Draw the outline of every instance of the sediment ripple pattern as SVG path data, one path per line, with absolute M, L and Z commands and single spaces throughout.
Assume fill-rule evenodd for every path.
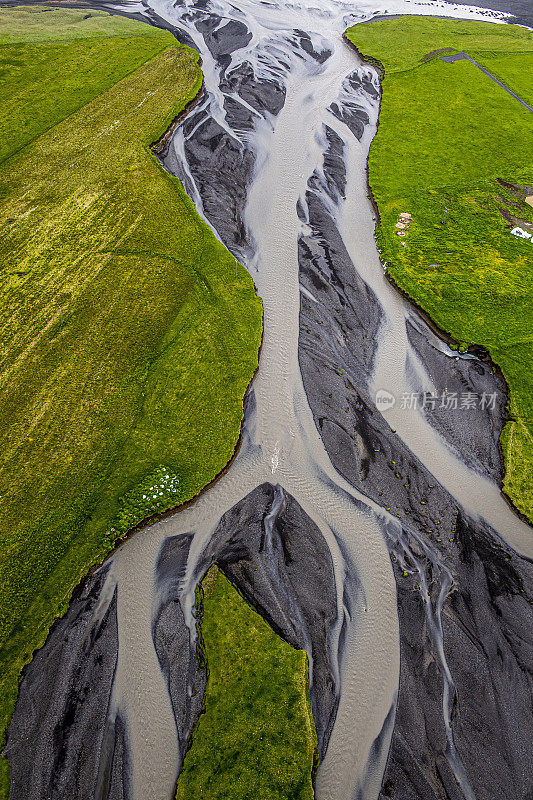
M 526 800 L 532 790 L 531 653 L 531 563 L 531 530 L 507 507 L 491 474 L 502 470 L 496 443 L 503 419 L 503 405 L 473 413 L 465 420 L 376 410 L 375 390 L 391 385 L 397 393 L 432 391 L 441 380 L 452 390 L 502 390 L 489 365 L 449 350 L 385 280 L 373 237 L 373 210 L 367 196 L 366 161 L 379 110 L 380 78 L 340 37 L 345 27 L 385 9 L 375 0 L 358 0 L 357 5 L 322 0 L 310 7 L 291 3 L 213 0 L 175 4 L 162 0 L 120 8 L 172 29 L 201 53 L 207 91 L 202 101 L 177 129 L 162 159 L 166 169 L 179 176 L 199 211 L 230 250 L 251 272 L 264 305 L 264 339 L 259 372 L 247 397 L 241 449 L 228 472 L 190 507 L 133 535 L 82 588 L 25 673 L 6 748 L 13 774 L 12 798 L 74 797 L 80 800 L 171 800 L 189 737 L 200 712 L 206 672 L 198 645 L 196 585 L 210 565 L 216 562 L 254 608 L 292 645 L 307 649 L 310 667 L 310 690 L 321 756 L 315 788 L 319 800 L 409 799 Z M 441 4 L 390 0 L 387 10 L 483 18 L 483 12 Z

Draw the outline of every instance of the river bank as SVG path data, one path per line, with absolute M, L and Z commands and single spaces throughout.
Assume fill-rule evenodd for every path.
M 127 516 L 121 500 L 164 464 L 178 479 L 171 497 L 175 504 L 193 496 L 228 462 L 238 438 L 242 419 L 242 398 L 257 365 L 262 313 L 251 279 L 199 221 L 180 185 L 162 171 L 148 147 L 200 89 L 201 77 L 196 54 L 179 46 L 171 35 L 120 17 L 62 9 L 45 12 L 28 7 L 1 9 L 2 53 L 7 65 L 3 80 L 4 148 L 12 146 L 1 166 L 3 193 L 3 348 L 1 504 L 1 619 L 2 725 L 6 724 L 15 703 L 20 670 L 44 641 L 51 622 L 66 609 L 75 585 L 113 548 L 117 515 Z M 199 372 L 198 364 L 207 347 L 211 354 L 210 366 Z M 210 285 L 210 297 L 202 290 L 197 268 Z M 167 213 L 175 217 L 174 229 L 167 231 Z M 157 504 L 153 500 L 143 508 L 145 518 Z M 1 786 L 8 795 L 6 769 Z M 27 137 L 17 142 L 19 127 Z M 164 398 L 173 404 L 168 414 Z
M 378 27 L 348 33 L 365 51 L 374 48 L 376 58 L 384 58 L 384 96 L 381 114 L 383 121 L 370 153 L 370 183 L 377 196 L 379 209 L 378 242 L 389 279 L 418 304 L 465 351 L 472 352 L 494 361 L 509 390 L 504 429 L 499 442 L 507 467 L 501 486 L 522 515 L 527 517 L 531 503 L 529 436 L 533 414 L 530 399 L 527 293 L 533 261 L 527 249 L 514 245 L 509 218 L 524 217 L 523 224 L 533 226 L 533 218 L 517 187 L 504 186 L 500 176 L 517 176 L 511 180 L 527 182 L 527 166 L 522 157 L 527 141 L 533 141 L 533 116 L 497 87 L 490 89 L 488 78 L 469 66 L 454 72 L 454 82 L 450 91 L 448 65 L 441 62 L 438 48 L 451 44 L 463 48 L 467 36 L 469 52 L 479 51 L 483 63 L 500 64 L 498 53 L 507 55 L 507 80 L 526 66 L 530 58 L 527 51 L 531 37 L 526 29 L 506 26 L 487 27 L 479 23 L 433 22 L 412 16 L 403 20 L 375 23 Z M 431 102 L 423 108 L 414 107 L 408 127 L 402 111 L 407 89 L 431 94 Z M 402 140 L 400 166 L 394 179 L 387 177 L 385 164 L 398 140 Z M 412 211 L 413 220 L 407 233 L 395 225 L 400 207 Z M 454 111 L 441 113 L 441 99 L 452 91 Z M 419 164 L 426 176 L 425 188 L 420 187 L 414 164 Z M 506 144 L 498 159 L 493 158 L 494 141 Z M 517 124 L 522 129 L 523 143 L 509 133 Z M 464 162 L 464 142 L 469 138 L 475 143 Z M 423 55 L 428 49 L 437 54 L 430 61 Z M 384 36 L 387 52 L 378 48 Z M 485 88 L 483 104 L 475 102 Z
M 258 612 L 293 645 L 306 648 L 310 663 L 310 691 L 321 759 L 316 783 L 319 798 L 410 796 L 419 799 L 505 796 L 510 779 L 518 797 L 527 798 L 528 697 L 526 672 L 532 575 L 530 563 L 504 544 L 505 539 L 527 548 L 525 533 L 502 500 L 496 482 L 488 480 L 502 408 L 474 409 L 468 418 L 470 453 L 446 446 L 466 433 L 457 420 L 441 420 L 442 435 L 414 408 L 397 421 L 376 405 L 377 381 L 393 379 L 395 391 L 425 392 L 437 375 L 454 391 L 499 391 L 498 379 L 483 362 L 449 351 L 385 279 L 374 241 L 373 211 L 366 194 L 366 161 L 378 114 L 379 78 L 342 43 L 343 17 L 331 2 L 319 10 L 260 6 L 242 0 L 220 16 L 203 7 L 189 8 L 186 20 L 170 3 L 153 3 L 155 13 L 183 27 L 202 53 L 207 93 L 204 103 L 176 130 L 165 164 L 180 175 L 194 203 L 233 252 L 245 260 L 265 305 L 265 330 L 261 367 L 246 401 L 243 445 L 229 472 L 191 507 L 134 535 L 93 579 L 86 610 L 72 605 L 63 623 L 73 658 L 58 670 L 60 638 L 50 639 L 23 684 L 13 725 L 12 759 L 31 764 L 50 740 L 41 731 L 57 729 L 69 746 L 59 774 L 65 789 L 75 785 L 82 736 L 67 737 L 64 700 L 78 680 L 83 641 L 97 634 L 106 639 L 116 670 L 98 685 L 103 698 L 94 717 L 80 698 L 74 705 L 78 730 L 92 720 L 87 753 L 95 773 L 104 762 L 116 798 L 121 784 L 131 798 L 170 798 L 183 756 L 184 734 L 197 716 L 201 685 L 196 681 L 194 595 L 196 585 L 211 564 L 216 562 Z M 21 773 L 14 796 L 43 798 L 55 754 L 48 751 L 28 780 Z M 45 662 L 54 701 L 26 726 L 25 710 L 39 694 L 40 669 Z M 96 666 L 83 666 L 85 686 L 94 685 Z M 81 791 L 93 797 L 94 779 L 87 775 Z M 105 759 L 99 760 L 105 731 Z

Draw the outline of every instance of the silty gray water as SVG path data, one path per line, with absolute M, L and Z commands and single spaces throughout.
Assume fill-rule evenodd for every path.
M 375 70 L 361 63 L 340 36 L 347 25 L 381 8 L 377 3 L 359 3 L 357 8 L 329 0 L 313 6 L 241 2 L 174 5 L 155 1 L 148 7 L 128 7 L 177 26 L 201 52 L 206 85 L 206 99 L 175 133 L 164 164 L 181 178 L 201 214 L 251 272 L 264 303 L 265 325 L 260 367 L 247 402 L 242 446 L 230 470 L 193 505 L 170 519 L 140 531 L 110 559 L 88 631 L 98 629 L 112 602 L 116 604 L 117 661 L 104 720 L 114 730 L 119 720 L 125 757 L 120 762 L 123 795 L 118 793 L 116 777 L 96 784 L 101 797 L 171 798 L 184 747 L 176 705 L 156 633 L 163 608 L 172 594 L 179 618 L 182 654 L 173 656 L 181 668 L 195 648 L 194 590 L 199 578 L 213 561 L 223 562 L 228 544 L 219 531 L 243 501 L 264 509 L 262 527 L 271 542 L 282 508 L 295 502 L 308 527 L 327 544 L 333 589 L 326 639 L 327 665 L 317 663 L 311 632 L 294 641 L 309 651 L 312 701 L 318 730 L 323 730 L 317 785 L 318 798 L 378 797 L 393 731 L 399 676 L 399 644 L 396 590 L 390 555 L 405 574 L 418 574 L 418 591 L 424 601 L 426 634 L 441 678 L 441 722 L 445 737 L 444 753 L 450 774 L 467 800 L 476 796 L 455 743 L 450 719 L 456 691 L 444 648 L 442 610 L 455 579 L 436 548 L 427 544 L 415 526 L 386 510 L 368 479 L 355 488 L 333 465 L 340 457 L 319 434 L 318 391 L 304 353 L 308 338 L 301 330 L 307 307 L 328 306 L 302 278 L 302 247 L 318 248 L 340 236 L 336 259 L 345 261 L 366 297 L 370 332 L 366 364 L 331 313 L 322 338 L 367 402 L 378 388 L 392 388 L 398 393 L 436 389 L 423 358 L 423 347 L 413 345 L 417 330 L 446 361 L 458 358 L 432 335 L 385 279 L 373 238 L 373 211 L 366 195 L 365 164 L 378 113 L 379 83 Z M 420 462 L 419 471 L 433 477 L 445 503 L 456 503 L 469 523 L 476 519 L 521 552 L 531 552 L 531 530 L 516 518 L 477 461 L 466 458 L 451 435 L 447 441 L 422 413 L 401 414 L 397 407 L 380 414 L 387 438 Z M 161 579 L 161 564 L 170 542 L 181 542 L 173 577 Z M 215 135 L 224 143 L 225 158 L 215 152 L 219 172 L 204 158 Z M 327 716 L 315 690 L 329 674 Z M 262 506 L 256 488 L 275 484 L 274 494 Z M 251 597 L 282 632 L 285 624 L 266 609 L 265 601 Z M 185 730 L 190 730 L 199 708 L 187 708 Z M 392 11 L 418 10 L 416 4 L 395 2 Z M 16 727 L 12 726 L 8 750 L 17 752 Z M 118 769 L 116 742 L 109 768 L 113 777 Z M 60 703 L 50 713 L 57 724 L 65 710 Z M 79 797 L 96 796 L 88 785 L 77 788 Z M 271 556 L 261 563 L 266 574 L 277 549 L 271 543 Z M 430 10 L 450 15 L 450 7 L 435 3 Z M 301 600 L 291 613 L 301 628 Z M 40 788 L 25 796 L 45 797 L 47 783 Z M 306 583 L 305 560 L 300 567 L 302 587 Z M 368 450 L 368 443 L 359 438 L 359 451 Z M 268 579 L 273 586 L 280 567 Z M 39 748 L 39 733 L 31 741 Z

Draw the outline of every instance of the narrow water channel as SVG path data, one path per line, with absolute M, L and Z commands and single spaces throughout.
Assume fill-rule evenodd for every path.
M 401 689 L 414 681 L 413 652 L 424 666 L 418 711 L 435 727 L 437 746 L 425 733 L 417 745 L 421 754 L 431 752 L 447 796 L 481 800 L 478 775 L 463 732 L 455 726 L 457 703 L 466 685 L 458 647 L 467 627 L 459 608 L 446 612 L 456 586 L 472 597 L 471 572 L 461 571 L 437 545 L 446 533 L 493 563 L 502 564 L 510 547 L 520 556 L 533 556 L 533 535 L 506 504 L 481 457 L 461 445 L 461 432 L 435 424 L 420 410 L 375 409 L 375 393 L 382 388 L 395 394 L 434 392 L 436 373 L 496 392 L 502 388 L 488 366 L 449 350 L 386 281 L 374 241 L 374 213 L 367 195 L 366 160 L 379 112 L 380 76 L 341 37 L 346 27 L 385 9 L 378 1 L 300 3 L 206 0 L 175 5 L 167 0 L 154 0 L 123 9 L 140 12 L 151 22 L 165 20 L 202 54 L 206 96 L 176 131 L 163 158 L 164 167 L 180 177 L 201 215 L 252 275 L 264 305 L 264 337 L 260 367 L 246 401 L 242 447 L 227 473 L 190 507 L 133 535 L 106 563 L 62 621 L 61 635 L 88 641 L 108 630 L 114 659 L 98 710 L 92 710 L 91 737 L 84 756 L 91 764 L 82 787 L 75 776 L 81 755 L 73 741 L 63 748 L 62 757 L 43 755 L 43 737 L 61 726 L 66 704 L 58 701 L 22 743 L 17 718 L 37 684 L 30 665 L 10 732 L 11 767 L 21 756 L 38 764 L 27 779 L 14 767 L 13 798 L 46 798 L 60 771 L 63 788 L 76 784 L 75 797 L 170 800 L 188 736 L 198 716 L 202 682 L 196 658 L 195 586 L 215 560 L 292 644 L 306 648 L 310 660 L 310 689 L 321 754 L 316 787 L 318 800 L 375 799 L 387 778 L 394 781 L 417 751 L 407 755 L 394 742 L 404 710 Z M 408 12 L 467 16 L 461 6 L 393 0 L 385 5 L 389 13 Z M 497 420 L 481 409 L 470 430 L 497 459 Z M 47 667 L 59 697 L 79 665 L 75 654 L 62 675 Z M 488 621 L 497 613 L 488 580 L 477 601 Z M 289 517 L 293 532 L 291 559 L 281 552 Z M 422 500 L 429 510 L 397 515 L 395 507 L 411 507 Z M 55 631 L 37 658 L 58 645 Z M 77 697 L 75 715 L 82 726 L 83 698 Z M 505 726 L 516 712 L 512 707 L 499 713 Z M 485 12 L 468 9 L 468 18 L 486 19 Z M 507 578 L 521 586 L 522 574 L 514 573 Z M 261 574 L 250 584 L 252 568 Z

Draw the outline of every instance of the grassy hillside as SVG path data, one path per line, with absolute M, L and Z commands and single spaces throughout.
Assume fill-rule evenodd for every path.
M 311 800 L 314 796 L 311 776 L 317 740 L 307 690 L 307 657 L 304 651 L 296 651 L 274 633 L 262 618 L 251 609 L 221 573 L 214 568 L 204 579 L 204 613 L 202 631 L 209 672 L 205 713 L 201 717 L 178 782 L 177 800 L 204 798 L 211 800 Z
M 171 44 L 171 37 L 138 22 L 100 12 L 87 12 L 27 6 L 0 9 L 0 109 L 0 163 L 38 136 L 76 111 Z M 110 45 L 113 55 L 110 59 Z
M 178 45 L 173 37 L 139 24 L 102 16 L 83 21 L 78 11 L 43 13 L 27 28 L 33 40 L 13 43 L 12 18 L 33 11 L 0 9 L 0 54 L 6 88 L 0 99 L 5 159 L 0 165 L 0 222 L 4 234 L 0 246 L 0 498 L 0 624 L 0 725 L 5 726 L 15 699 L 18 675 L 81 577 L 113 547 L 114 540 L 140 519 L 191 498 L 226 465 L 237 441 L 242 415 L 242 397 L 256 366 L 261 333 L 261 307 L 250 278 L 199 219 L 180 183 L 162 171 L 148 147 L 201 87 L 201 74 L 195 53 Z M 167 475 L 164 495 L 150 506 L 141 501 L 144 487 L 162 479 L 162 467 Z M 4 768 L 2 788 L 6 797 L 7 779 Z
M 103 39 L 108 40 L 112 37 L 147 37 L 162 44 L 169 44 L 169 36 L 154 28 L 121 16 L 114 16 L 103 11 L 70 9 L 40 5 L 26 5 L 22 6 L 3 7 L 1 11 L 0 45 L 23 43 L 42 45 L 47 42 L 64 43 L 77 40 L 80 45 L 90 39 Z
M 415 17 L 405 17 L 352 27 L 346 33 L 361 53 L 378 61 L 385 68 L 379 130 L 371 146 L 368 178 L 382 218 L 376 233 L 389 276 L 431 315 L 464 348 L 473 344 L 483 345 L 502 370 L 510 387 L 509 420 L 501 437 L 506 467 L 504 488 L 518 508 L 533 520 L 533 488 L 530 477 L 533 464 L 533 358 L 532 311 L 533 243 L 513 238 L 509 230 L 517 224 L 533 232 L 533 209 L 524 199 L 533 193 L 533 115 L 467 60 L 445 63 L 439 56 L 462 50 L 502 80 L 513 91 L 531 103 L 532 33 L 516 26 Z M 413 215 L 405 236 L 398 236 L 398 215 L 404 211 Z M 433 54 L 448 47 L 448 53 Z

